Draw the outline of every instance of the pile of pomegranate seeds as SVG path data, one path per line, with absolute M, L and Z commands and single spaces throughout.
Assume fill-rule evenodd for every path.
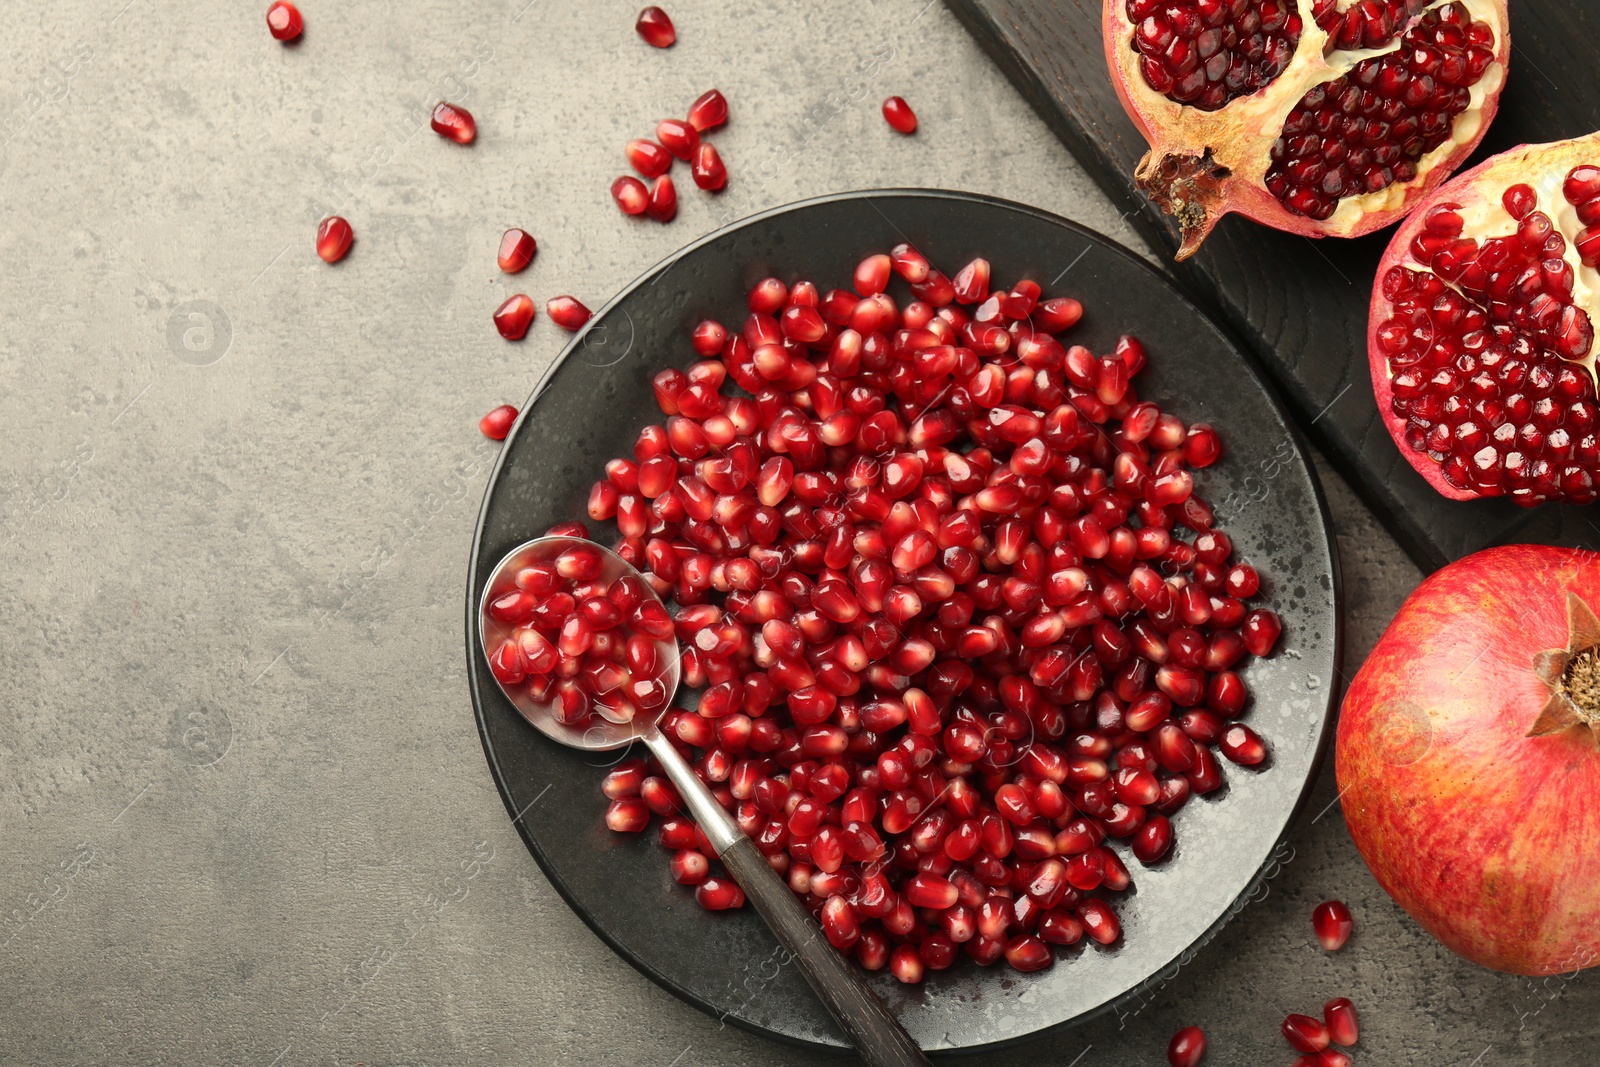
M 1180 1029 L 1172 1038 L 1167 1049 L 1167 1058 L 1171 1067 L 1197 1067 L 1206 1051 L 1206 1037 L 1204 1032 L 1199 1026 L 1190 1026 Z
M 1485 496 L 1506 495 L 1525 506 L 1556 498 L 1575 503 L 1593 502 L 1600 473 L 1600 414 L 1590 371 L 1580 362 L 1593 350 L 1594 328 L 1590 315 L 1574 301 L 1574 270 L 1564 257 L 1568 243 L 1530 185 L 1518 184 L 1504 190 L 1503 207 L 1518 224 L 1513 233 L 1479 242 L 1462 236 L 1464 221 L 1457 204 L 1440 204 L 1429 210 L 1409 252 L 1418 269 L 1395 265 L 1382 274 L 1383 293 L 1393 306 L 1376 336 L 1377 350 L 1387 360 L 1394 414 L 1406 420 L 1405 443 L 1414 451 L 1430 455 L 1449 485 Z M 1573 167 L 1563 185 L 1563 196 L 1586 227 L 1574 237 L 1586 267 L 1600 252 L 1600 166 Z
M 503 441 L 508 434 L 519 412 L 514 406 L 502 404 L 489 411 L 480 419 L 479 427 L 484 436 L 496 441 Z
M 520 229 L 514 228 L 508 230 L 503 234 L 499 248 L 497 260 L 500 270 L 509 274 L 519 273 L 529 265 L 537 251 L 537 243 L 531 235 Z
M 284 42 L 293 41 L 300 37 L 303 31 L 303 19 L 297 8 L 284 0 L 278 0 L 269 6 L 266 15 L 266 19 L 270 34 L 277 40 Z
M 319 225 L 316 238 L 316 247 L 319 257 L 330 264 L 340 261 L 347 253 L 353 241 L 353 231 L 347 220 L 339 216 L 330 216 L 322 221 Z
M 1325 1005 L 1322 1018 L 1299 1014 L 1290 1014 L 1284 1019 L 1281 1029 L 1286 1040 L 1294 1050 L 1304 1054 L 1294 1061 L 1294 1067 L 1350 1067 L 1352 1060 L 1348 1054 L 1331 1046 L 1335 1044 L 1351 1048 L 1357 1043 L 1359 1035 L 1358 1019 L 1351 999 L 1340 997 L 1329 1000 Z
M 524 294 L 515 294 L 509 298 L 498 308 L 493 317 L 495 325 L 501 336 L 508 340 L 519 341 L 525 337 L 536 314 L 534 303 L 531 298 Z
M 677 209 L 676 187 L 669 173 L 674 158 L 691 163 L 691 176 L 699 188 L 713 193 L 724 188 L 727 181 L 726 167 L 716 149 L 701 138 L 703 133 L 726 123 L 728 115 L 727 100 L 718 90 L 712 89 L 701 95 L 691 106 L 686 119 L 664 119 L 657 124 L 655 141 L 641 138 L 628 142 L 624 151 L 630 165 L 644 178 L 653 181 L 649 188 L 637 178 L 626 175 L 616 178 L 611 187 L 611 195 L 623 213 L 632 216 L 647 214 L 658 221 L 669 222 L 675 217 Z
M 628 723 L 640 712 L 653 716 L 664 710 L 672 695 L 662 680 L 672 653 L 674 622 L 637 576 L 629 573 L 610 581 L 603 576 L 604 556 L 594 547 L 578 545 L 561 552 L 551 560 L 529 564 L 514 575 L 514 589 L 492 591 L 487 614 L 514 630 L 489 656 L 489 665 L 499 683 L 509 688 L 524 685 L 533 701 L 548 703 L 555 718 L 565 726 L 584 726 L 594 715 L 613 723 Z M 649 812 L 638 791 L 617 788 L 618 770 L 608 777 L 606 792 L 614 795 L 606 824 L 618 832 L 639 832 L 648 824 Z
M 1319 942 L 1326 951 L 1337 951 L 1345 945 L 1353 929 L 1353 918 L 1347 906 L 1342 901 L 1330 900 L 1319 905 L 1313 912 L 1313 926 Z
M 465 109 L 441 100 L 436 106 L 431 117 L 431 127 L 439 135 L 458 144 L 469 144 L 475 139 L 476 125 L 473 116 Z
M 1479 80 L 1494 59 L 1494 32 L 1488 24 L 1473 20 L 1463 3 L 1454 3 L 1428 11 L 1404 36 L 1399 51 L 1361 61 L 1348 74 L 1310 89 L 1290 113 L 1273 148 L 1265 186 L 1292 212 L 1319 220 L 1330 218 L 1342 198 L 1380 191 L 1395 182 L 1408 183 L 1417 177 L 1417 160 L 1450 139 L 1455 117 L 1466 110 L 1471 100 L 1470 86 Z M 1344 12 L 1341 29 L 1367 5 L 1358 3 Z M 1324 0 L 1331 20 L 1341 20 L 1331 0 Z M 1409 15 L 1402 13 L 1399 20 L 1383 19 L 1381 25 L 1390 27 Z
M 654 47 L 664 49 L 674 44 L 676 40 L 675 28 L 670 17 L 663 9 L 657 6 L 648 6 L 641 11 L 636 22 L 636 30 L 641 38 Z
M 915 133 L 918 125 L 916 114 L 902 97 L 892 96 L 883 101 L 882 110 L 885 119 L 890 126 L 898 132 L 907 135 Z
M 1139 400 L 1132 383 L 1147 355 L 1131 336 L 1103 355 L 1055 339 L 1083 315 L 1077 300 L 1046 299 L 1031 280 L 991 291 L 988 263 L 973 263 L 953 282 L 905 244 L 861 261 L 851 291 L 767 278 L 752 288 L 740 328 L 702 321 L 690 339 L 701 362 L 657 374 L 655 392 L 666 421 L 641 430 L 631 458 L 613 459 L 588 499 L 590 519 L 617 522 L 621 553 L 659 594 L 674 600 L 685 687 L 701 690 L 696 711 L 669 708 L 660 725 L 819 919 L 831 944 L 909 983 L 966 956 L 1029 971 L 1050 965 L 1053 946 L 1120 938 L 1114 899 L 1133 879 L 1109 839 L 1123 840 L 1143 863 L 1158 863 L 1173 847 L 1173 816 L 1193 794 L 1218 790 L 1224 777 L 1213 746 L 1242 764 L 1263 759 L 1262 741 L 1240 722 L 1248 697 L 1237 667 L 1247 654 L 1268 655 L 1280 634 L 1275 614 L 1246 606 L 1261 586 L 1194 491 L 1193 470 L 1219 457 L 1218 436 Z M 642 711 L 654 698 L 626 694 L 632 636 L 609 639 L 578 611 L 616 586 L 528 606 L 533 649 L 504 649 L 496 673 L 542 675 L 572 708 L 623 699 Z M 610 826 L 637 833 L 655 813 L 677 877 L 708 907 L 737 906 L 723 879 L 712 892 L 710 853 L 667 782 L 642 760 L 629 760 L 606 778 Z M 894 275 L 910 286 L 909 302 L 886 292 Z M 565 637 L 574 661 L 545 662 Z

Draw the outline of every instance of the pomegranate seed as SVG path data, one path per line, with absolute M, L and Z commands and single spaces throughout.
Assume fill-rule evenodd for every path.
M 688 122 L 698 131 L 702 133 L 725 124 L 728 118 L 728 103 L 721 92 L 713 88 L 697 98 L 689 108 L 687 116 Z
M 644 178 L 653 179 L 667 172 L 672 165 L 672 155 L 665 147 L 647 139 L 636 139 L 628 142 L 625 148 L 625 154 L 629 164 Z
M 925 968 L 922 958 L 915 946 L 908 944 L 903 944 L 896 947 L 891 954 L 889 962 L 889 971 L 899 981 L 906 984 L 919 984 L 923 979 Z
M 882 109 L 885 119 L 892 128 L 903 134 L 909 135 L 915 132 L 918 126 L 916 115 L 904 99 L 898 96 L 891 96 L 884 101 Z
M 1289 1014 L 1282 1023 L 1282 1031 L 1289 1044 L 1297 1050 L 1304 1053 L 1317 1053 L 1327 1048 L 1330 1042 L 1329 1030 L 1320 1019 L 1301 1014 Z
M 636 833 L 645 829 L 649 822 L 650 810 L 642 800 L 635 798 L 619 798 L 611 802 L 606 814 L 606 826 L 614 832 Z
M 717 911 L 741 908 L 745 902 L 745 894 L 739 886 L 727 879 L 711 877 L 700 883 L 695 892 L 696 902 L 707 911 Z
M 575 332 L 583 327 L 589 320 L 591 316 L 590 310 L 575 298 L 570 296 L 559 296 L 547 301 L 547 314 L 556 324 L 564 329 Z
M 1345 945 L 1353 929 L 1353 918 L 1347 906 L 1342 901 L 1330 900 L 1317 906 L 1313 914 L 1313 924 L 1318 940 L 1326 951 L 1337 951 Z
M 480 419 L 479 427 L 484 436 L 497 441 L 503 441 L 509 433 L 518 413 L 515 407 L 503 404 L 491 410 Z
M 1023 934 L 1006 942 L 1004 952 L 1007 962 L 1016 970 L 1026 972 L 1041 970 L 1051 965 L 1054 960 L 1050 947 L 1037 937 Z
M 663 175 L 655 180 L 649 195 L 648 210 L 651 217 L 662 222 L 669 222 L 675 217 L 677 210 L 677 198 L 676 189 L 670 175 Z
M 1198 1067 L 1206 1049 L 1206 1037 L 1204 1032 L 1199 1026 L 1188 1026 L 1179 1030 L 1172 1038 L 1168 1045 L 1167 1058 L 1171 1067 Z
M 1327 1049 L 1317 1053 L 1304 1055 L 1296 1058 L 1292 1067 L 1351 1067 L 1352 1059 L 1346 1054 L 1336 1049 Z
M 717 150 L 711 143 L 702 142 L 695 151 L 691 173 L 696 185 L 705 191 L 718 191 L 725 187 L 727 179 L 726 169 Z
M 1266 757 L 1265 747 L 1259 736 L 1247 726 L 1235 723 L 1227 728 L 1220 739 L 1219 746 L 1226 757 L 1236 764 L 1251 766 L 1261 763 Z
M 353 232 L 349 223 L 341 216 L 329 216 L 319 224 L 316 240 L 316 247 L 319 257 L 329 264 L 343 260 L 353 242 Z
M 699 886 L 709 878 L 709 860 L 701 852 L 685 848 L 675 852 L 670 862 L 672 876 L 679 884 Z
M 1117 940 L 1121 932 L 1120 923 L 1111 907 L 1106 902 L 1091 897 L 1078 906 L 1078 913 L 1088 935 L 1101 944 L 1110 944 Z
M 510 274 L 519 273 L 529 265 L 537 250 L 536 241 L 531 235 L 520 229 L 513 228 L 506 231 L 502 237 L 498 253 L 498 265 L 503 272 Z
M 641 11 L 636 22 L 636 30 L 641 38 L 654 47 L 664 49 L 674 44 L 676 40 L 675 28 L 670 18 L 664 10 L 657 6 L 648 6 Z
M 531 298 L 524 294 L 516 294 L 506 300 L 493 315 L 496 328 L 503 338 L 514 341 L 522 340 L 526 335 L 535 316 L 535 307 Z
M 266 16 L 269 31 L 274 39 L 283 42 L 293 41 L 300 37 L 303 31 L 303 19 L 295 5 L 279 0 L 269 6 Z
M 659 122 L 656 130 L 657 139 L 665 150 L 680 160 L 688 161 L 692 159 L 696 150 L 700 144 L 700 132 L 696 127 L 684 120 L 672 119 L 664 119 Z
M 476 125 L 473 116 L 465 109 L 441 100 L 434 108 L 431 118 L 432 129 L 442 137 L 463 145 L 472 143 L 476 135 Z
M 1332 1042 L 1347 1047 L 1357 1044 L 1359 1036 L 1359 1025 L 1356 1010 L 1350 998 L 1340 997 L 1328 1000 L 1324 1008 L 1324 1020 Z
M 627 175 L 616 178 L 611 187 L 611 195 L 623 212 L 631 216 L 641 215 L 649 208 L 651 201 L 650 193 L 646 186 L 636 178 Z

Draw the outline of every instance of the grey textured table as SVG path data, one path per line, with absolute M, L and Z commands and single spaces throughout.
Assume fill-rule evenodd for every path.
M 488 316 L 509 292 L 574 293 L 594 305 L 659 258 L 724 221 L 807 195 L 873 185 L 938 185 L 994 193 L 1060 212 L 1137 246 L 1137 239 L 942 7 L 922 0 L 777 5 L 757 13 L 703 0 L 673 3 L 681 43 L 663 54 L 634 37 L 632 4 L 564 2 L 304 2 L 306 40 L 286 50 L 266 35 L 262 1 L 64 0 L 8 8 L 3 25 L 0 424 L 0 1060 L 7 1064 L 798 1064 L 815 1058 L 726 1028 L 666 995 L 611 954 L 558 899 L 522 847 L 490 782 L 466 700 L 460 618 L 469 536 L 492 452 L 474 424 L 493 403 L 521 400 L 565 336 L 542 318 L 522 345 L 502 342 Z M 1141 1010 L 976 1063 L 1151 1065 L 1177 1026 L 1200 1022 L 1212 1035 L 1208 1064 L 1289 1063 L 1278 1021 L 1344 992 L 1362 1008 L 1362 1064 L 1592 1064 L 1600 988 L 1589 976 L 1535 982 L 1491 974 L 1451 958 L 1388 902 L 1359 861 L 1341 821 L 1330 771 L 1267 893 Z M 621 218 L 606 194 L 625 143 L 715 84 L 730 97 L 734 121 L 716 137 L 733 177 L 719 199 L 681 182 L 682 211 L 670 227 Z M 1419 576 L 1345 488 L 1324 470 L 1345 566 L 1352 668 Z M 1328 895 L 1350 902 L 1359 930 L 1345 952 L 1326 958 L 1310 941 L 1309 910 Z M 470 150 L 441 142 L 418 119 L 442 96 L 474 110 L 481 136 Z M 499 231 L 517 224 L 535 233 L 542 250 L 528 274 L 510 280 L 493 265 Z M 336 269 L 313 257 L 315 222 L 336 208 L 355 225 L 357 246 Z M 915 139 L 891 134 L 876 107 L 891 92 L 908 97 L 923 122 Z

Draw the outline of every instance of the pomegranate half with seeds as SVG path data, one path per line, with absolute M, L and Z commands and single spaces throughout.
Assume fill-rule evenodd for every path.
M 1457 500 L 1503 495 L 1524 506 L 1554 500 L 1585 504 L 1596 499 L 1600 471 L 1600 408 L 1596 404 L 1594 320 L 1600 301 L 1600 133 L 1567 141 L 1512 149 L 1459 176 L 1438 190 L 1398 231 L 1380 265 L 1369 318 L 1369 363 L 1380 411 L 1403 456 L 1444 496 Z
M 1531 976 L 1573 971 L 1600 963 L 1600 747 L 1600 552 L 1522 544 L 1489 549 L 1455 562 L 1426 579 L 1407 600 L 1357 675 L 1344 700 L 1337 734 L 1337 774 L 1345 817 L 1355 843 L 1383 889 L 1450 950 L 1483 966 Z
M 1134 174 L 1141 189 L 1181 224 L 1183 241 L 1177 258 L 1188 258 L 1222 216 L 1233 211 L 1275 228 L 1308 236 L 1360 236 L 1397 221 L 1461 164 L 1480 141 L 1496 110 L 1510 50 L 1506 0 L 1193 0 L 1105 0 L 1102 32 L 1112 78 L 1122 104 L 1151 146 Z

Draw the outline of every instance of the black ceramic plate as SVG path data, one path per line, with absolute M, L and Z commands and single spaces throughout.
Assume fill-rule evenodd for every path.
M 1238 347 L 1154 269 L 1117 244 L 1059 217 L 1006 201 L 941 191 L 890 190 L 825 197 L 761 214 L 700 240 L 645 275 L 598 312 L 542 379 L 503 449 L 482 506 L 469 576 L 467 642 L 471 688 L 487 758 L 505 802 L 533 855 L 557 890 L 603 940 L 651 979 L 708 1013 L 756 1032 L 805 1044 L 838 1047 L 843 1040 L 794 967 L 779 967 L 779 946 L 752 911 L 707 914 L 673 881 L 653 831 L 626 837 L 605 829 L 599 781 L 615 754 L 572 752 L 536 733 L 500 694 L 480 655 L 474 613 L 486 577 L 503 553 L 558 521 L 584 517 L 588 489 L 610 457 L 630 454 L 639 427 L 660 420 L 650 382 L 661 367 L 693 362 L 687 331 L 703 317 L 741 323 L 747 287 L 767 274 L 847 287 L 858 260 L 907 239 L 950 274 L 978 254 L 992 261 L 996 284 L 1029 276 L 1053 294 L 1081 299 L 1088 312 L 1070 339 L 1106 352 L 1121 332 L 1135 333 L 1150 351 L 1150 366 L 1136 379 L 1140 394 L 1189 421 L 1210 421 L 1222 430 L 1226 457 L 1197 479 L 1241 557 L 1257 565 L 1286 630 L 1277 655 L 1244 672 L 1255 699 L 1247 719 L 1269 742 L 1271 758 L 1260 770 L 1226 767 L 1227 788 L 1187 805 L 1175 821 L 1177 845 L 1167 862 L 1148 870 L 1123 851 L 1136 883 L 1118 904 L 1125 937 L 1113 947 L 1075 945 L 1047 971 L 1024 976 L 1002 964 L 984 969 L 966 960 L 912 988 L 880 973 L 873 982 L 920 1044 L 932 1051 L 989 1048 L 1083 1020 L 1138 992 L 1197 951 L 1253 889 L 1311 787 L 1327 733 L 1340 645 L 1337 563 L 1321 494 L 1298 434 Z

